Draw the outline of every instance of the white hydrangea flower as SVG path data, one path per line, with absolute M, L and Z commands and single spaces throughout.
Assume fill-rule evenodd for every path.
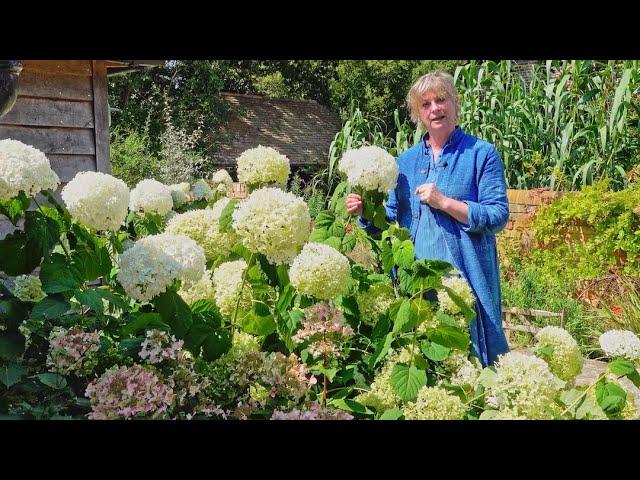
M 203 277 L 206 261 L 203 249 L 194 240 L 182 235 L 160 234 L 149 236 L 139 240 L 129 249 L 123 252 L 120 258 L 120 271 L 117 278 L 127 293 L 133 298 L 140 301 L 147 301 L 166 290 L 175 279 L 181 280 L 184 288 L 188 288 Z
M 212 277 L 212 271 L 206 270 L 203 276 L 194 284 L 189 288 L 181 287 L 178 293 L 187 304 L 191 304 L 199 300 L 207 300 L 215 304 L 215 290 Z
M 466 409 L 460 398 L 448 392 L 444 388 L 436 386 L 432 387 L 423 386 L 419 391 L 416 402 L 410 402 L 402 409 L 406 420 L 461 420 L 465 413 Z
M 289 272 L 291 284 L 303 294 L 313 296 L 319 299 L 332 299 L 346 292 L 352 283 L 350 266 L 348 258 L 332 247 L 324 244 L 311 242 L 306 244 L 299 255 L 292 262 Z
M 220 169 L 214 173 L 211 178 L 211 183 L 216 186 L 216 189 L 221 192 L 226 192 L 228 186 L 232 185 L 233 181 L 232 177 L 230 175 L 226 169 Z
M 171 192 L 173 203 L 173 208 L 177 208 L 187 203 L 190 199 L 190 184 L 187 182 L 183 182 L 181 183 L 169 185 Z
M 382 283 L 377 283 L 370 286 L 369 290 L 357 293 L 356 298 L 360 315 L 360 320 L 364 323 L 373 326 L 377 321 L 380 315 L 386 312 L 395 299 L 393 288 L 389 285 Z
M 43 152 L 17 140 L 5 139 L 0 141 L 0 200 L 9 200 L 15 197 L 22 191 L 29 197 L 43 190 L 56 190 L 60 182 L 58 175 L 52 170 L 49 161 Z
M 272 148 L 259 145 L 258 147 L 246 150 L 237 159 L 237 172 L 239 181 L 253 187 L 257 186 L 274 185 L 285 187 L 290 173 L 290 163 L 288 158 Z
M 193 185 L 191 191 L 191 195 L 194 200 L 211 200 L 213 197 L 213 192 L 208 183 L 203 179 L 198 179 Z
M 452 376 L 446 381 L 449 383 L 455 385 L 469 385 L 475 388 L 477 380 L 482 370 L 482 367 L 478 359 L 474 357 L 470 360 L 467 354 L 462 352 L 454 351 L 443 362 L 444 369 Z
M 366 191 L 378 191 L 386 194 L 396 186 L 399 171 L 395 158 L 385 150 L 376 146 L 366 146 L 361 148 L 347 150 L 343 155 L 338 164 L 338 169 L 347 175 L 347 181 L 350 186 L 361 188 Z
M 575 378 L 582 370 L 584 360 L 580 351 L 580 347 L 574 338 L 565 330 L 559 327 L 551 326 L 547 326 L 540 330 L 536 335 L 537 344 L 540 347 L 550 346 L 554 350 L 550 358 L 543 357 L 547 362 L 553 374 L 563 380 L 569 381 Z
M 465 301 L 465 303 L 471 307 L 475 306 L 475 297 L 469 285 L 465 279 L 461 277 L 442 277 L 442 285 L 450 288 Z M 445 289 L 438 291 L 438 302 L 441 309 L 445 312 L 454 315 L 462 312 L 461 311 L 457 304 L 451 299 Z
M 239 295 L 243 276 L 248 267 L 247 263 L 243 260 L 222 263 L 213 271 L 213 277 L 215 302 L 222 314 L 228 317 L 232 316 L 235 310 Z M 240 300 L 239 309 L 247 309 L 251 307 L 252 303 L 252 298 L 251 285 L 247 282 L 244 283 Z
M 169 187 L 153 179 L 146 179 L 139 182 L 131 192 L 130 197 L 130 210 L 145 213 L 153 213 L 163 216 L 173 209 L 173 198 Z
M 310 235 L 309 228 L 311 219 L 308 207 L 302 199 L 292 194 L 273 187 L 265 187 L 254 191 L 247 198 L 240 202 L 233 214 L 233 227 L 240 236 L 246 248 L 255 253 L 263 253 L 272 264 L 281 264 L 291 262 Z
M 609 330 L 601 335 L 599 339 L 599 343 L 605 354 L 609 357 L 623 357 L 629 360 L 635 360 L 640 358 L 640 340 L 633 332 L 625 330 Z
M 549 417 L 545 409 L 553 403 L 556 396 L 565 383 L 554 376 L 546 362 L 539 358 L 519 352 L 513 351 L 500 356 L 496 364 L 496 384 L 490 388 L 490 392 L 487 398 L 487 405 L 502 411 L 509 411 L 514 416 L 524 416 L 530 419 L 544 419 Z
M 125 182 L 113 176 L 99 172 L 86 171 L 77 173 L 73 179 L 62 189 L 61 196 L 70 213 L 79 223 L 91 229 L 117 231 L 124 222 L 127 214 L 130 198 L 130 192 Z
M 38 302 L 46 297 L 46 293 L 42 290 L 42 285 L 40 280 L 38 277 L 30 275 L 18 275 L 14 281 L 13 294 L 19 299 L 26 302 Z
M 211 207 L 205 209 L 191 210 L 181 214 L 176 215 L 168 221 L 165 230 L 166 233 L 185 235 L 194 240 L 204 249 L 207 260 L 214 260 L 220 257 L 225 257 L 230 253 L 233 246 L 239 239 L 238 235 L 235 232 L 227 233 L 220 232 L 220 228 L 219 221 L 222 211 L 230 200 L 226 198 L 222 198 Z

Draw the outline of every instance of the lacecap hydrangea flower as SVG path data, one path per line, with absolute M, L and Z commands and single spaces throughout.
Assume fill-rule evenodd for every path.
M 14 281 L 13 294 L 19 299 L 26 302 L 38 302 L 46 297 L 46 293 L 42 290 L 42 285 L 40 280 L 38 277 L 30 275 L 18 275 Z
M 96 230 L 104 230 L 117 231 L 124 222 L 127 214 L 130 198 L 130 192 L 125 182 L 110 175 L 99 172 L 87 171 L 77 173 L 73 179 L 62 189 L 61 195 L 64 202 L 73 218 L 86 227 Z
M 173 207 L 177 208 L 188 202 L 190 199 L 190 184 L 187 182 L 183 182 L 181 183 L 169 185 L 173 202 Z
M 211 200 L 213 197 L 213 192 L 208 183 L 203 179 L 199 179 L 195 181 L 191 189 L 190 196 L 195 200 Z
M 378 191 L 386 194 L 396 186 L 399 171 L 395 158 L 385 150 L 376 146 L 366 146 L 361 148 L 347 150 L 343 155 L 338 164 L 338 169 L 347 175 L 347 181 L 350 186 L 362 189 L 366 191 Z
M 382 283 L 377 283 L 370 286 L 367 291 L 357 292 L 356 299 L 360 315 L 360 320 L 365 324 L 373 326 L 377 321 L 380 315 L 386 312 L 395 299 L 393 288 L 389 285 Z
M 184 342 L 183 340 L 177 340 L 174 336 L 162 331 L 153 329 L 146 332 L 146 337 L 141 345 L 141 349 L 139 353 L 140 358 L 151 364 L 157 364 L 166 360 L 171 361 L 178 361 Z
M 238 235 L 234 232 L 228 233 L 221 232 L 219 222 L 222 211 L 230 200 L 226 198 L 222 198 L 215 203 L 212 207 L 203 209 L 192 210 L 176 215 L 168 221 L 165 229 L 165 233 L 184 235 L 196 241 L 204 250 L 207 260 L 214 260 L 220 257 L 225 257 L 229 255 L 233 246 L 239 239 Z
M 91 332 L 85 332 L 79 327 L 73 327 L 67 330 L 62 327 L 54 327 L 51 332 L 49 338 L 50 346 L 47 358 L 47 364 L 52 371 L 63 374 L 76 373 L 78 376 L 91 374 L 98 361 L 96 354 L 100 347 L 100 336 L 101 332 L 97 331 Z
M 199 281 L 188 288 L 181 287 L 178 291 L 178 293 L 187 304 L 192 304 L 199 300 L 207 300 L 215 304 L 215 289 L 213 283 L 212 276 L 213 272 L 207 269 Z
M 552 326 L 548 326 L 537 332 L 536 337 L 538 347 L 551 347 L 553 353 L 549 356 L 546 355 L 541 358 L 547 361 L 552 373 L 562 380 L 569 381 L 575 378 L 582 370 L 584 361 L 578 344 L 574 338 L 565 330 L 559 327 Z
M 9 200 L 15 197 L 22 191 L 29 197 L 43 190 L 56 190 L 60 182 L 59 177 L 52 169 L 49 161 L 43 152 L 17 140 L 5 139 L 0 141 L 0 200 Z
M 300 409 L 295 408 L 288 412 L 284 412 L 279 410 L 275 410 L 272 415 L 271 420 L 352 420 L 354 417 L 350 414 L 339 409 L 334 409 L 330 410 L 323 407 L 318 401 L 314 401 Z
M 223 263 L 216 268 L 213 273 L 213 281 L 215 294 L 215 302 L 222 314 L 229 317 L 233 315 L 240 296 L 240 302 L 238 306 L 239 309 L 247 309 L 251 307 L 252 303 L 252 296 L 251 285 L 247 282 L 242 286 L 242 282 L 243 276 L 248 267 L 247 263 L 243 259 L 239 260 Z M 242 294 L 240 295 L 241 286 L 242 288 Z
M 151 213 L 163 216 L 173 209 L 173 198 L 169 187 L 153 179 L 146 179 L 139 182 L 130 193 L 130 203 L 129 207 L 133 211 L 144 213 Z
M 463 299 L 465 303 L 471 307 L 475 304 L 475 297 L 467 281 L 462 277 L 452 277 L 442 277 L 442 285 L 450 288 L 459 296 Z M 457 304 L 451 299 L 446 290 L 443 289 L 437 292 L 439 306 L 444 312 L 455 315 L 456 314 L 461 313 L 461 311 Z
M 513 351 L 500 356 L 496 364 L 496 384 L 491 387 L 487 401 L 488 405 L 498 410 L 510 412 L 515 417 L 523 416 L 529 419 L 544 419 L 549 418 L 546 408 L 552 404 L 560 389 L 564 386 L 563 382 L 553 375 L 545 361 L 537 357 Z
M 194 240 L 182 235 L 160 234 L 149 236 L 139 240 L 129 249 L 123 252 L 120 258 L 120 269 L 117 278 L 129 296 L 140 301 L 147 301 L 162 292 L 176 280 L 181 280 L 184 287 L 188 288 L 203 277 L 206 261 L 203 249 Z
M 245 199 L 239 203 L 232 215 L 234 229 L 242 239 L 244 246 L 252 252 L 264 254 L 270 262 L 277 265 L 291 262 L 310 235 L 309 226 L 311 218 L 308 207 L 302 199 L 288 192 L 285 192 L 278 188 L 269 187 L 256 190 Z
M 350 264 L 348 258 L 332 247 L 324 244 L 311 242 L 306 244 L 299 255 L 293 260 L 289 273 L 291 284 L 301 293 L 321 299 L 332 299 L 346 292 L 352 284 Z
M 239 181 L 252 187 L 259 186 L 274 185 L 282 187 L 286 185 L 290 172 L 290 163 L 288 158 L 272 148 L 259 145 L 258 147 L 246 150 L 237 159 L 237 172 Z
M 157 418 L 164 414 L 172 403 L 174 394 L 172 388 L 164 384 L 154 371 L 139 365 L 135 364 L 130 367 L 120 367 L 116 365 L 108 370 L 99 378 L 90 383 L 86 390 L 85 395 L 89 398 L 92 410 L 88 415 L 88 419 L 105 420 L 122 418 L 126 419 L 138 416 L 149 416 L 153 418 Z
M 464 405 L 458 396 L 449 393 L 449 392 L 443 388 L 438 386 L 430 387 L 424 386 L 419 390 L 416 402 L 408 402 L 402 409 L 404 415 L 406 420 L 461 420 L 466 410 Z
M 629 360 L 635 360 L 640 358 L 640 340 L 633 332 L 624 330 L 609 330 L 601 335 L 599 338 L 599 343 L 605 354 L 609 357 L 623 357 Z

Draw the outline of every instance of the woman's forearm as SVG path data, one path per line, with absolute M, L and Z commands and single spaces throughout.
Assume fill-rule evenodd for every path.
M 442 202 L 440 209 L 454 218 L 458 221 L 466 225 L 470 224 L 469 223 L 468 214 L 468 205 L 464 202 L 460 201 L 447 197 L 445 197 Z

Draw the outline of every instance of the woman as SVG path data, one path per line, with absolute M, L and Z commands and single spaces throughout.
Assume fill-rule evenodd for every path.
M 485 366 L 494 363 L 499 355 L 506 353 L 509 349 L 502 327 L 500 282 L 495 235 L 505 226 L 509 215 L 503 164 L 498 153 L 493 145 L 463 132 L 456 124 L 458 113 L 457 94 L 452 77 L 446 73 L 437 71 L 422 76 L 411 88 L 406 97 L 412 120 L 427 131 L 419 143 L 406 151 L 397 158 L 400 173 L 396 188 L 390 192 L 386 210 L 388 220 L 410 230 L 416 258 L 438 259 L 451 263 L 460 271 L 471 287 L 477 299 L 476 306 L 477 318 L 469 325 L 474 353 Z M 362 214 L 362 200 L 358 194 L 349 194 L 346 201 L 349 214 Z M 370 231 L 373 227 L 361 218 L 361 226 Z

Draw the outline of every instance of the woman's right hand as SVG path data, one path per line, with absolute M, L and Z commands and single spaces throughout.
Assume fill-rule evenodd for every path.
M 346 200 L 346 206 L 347 212 L 351 215 L 357 215 L 362 216 L 362 198 L 360 195 L 351 193 L 347 195 Z

